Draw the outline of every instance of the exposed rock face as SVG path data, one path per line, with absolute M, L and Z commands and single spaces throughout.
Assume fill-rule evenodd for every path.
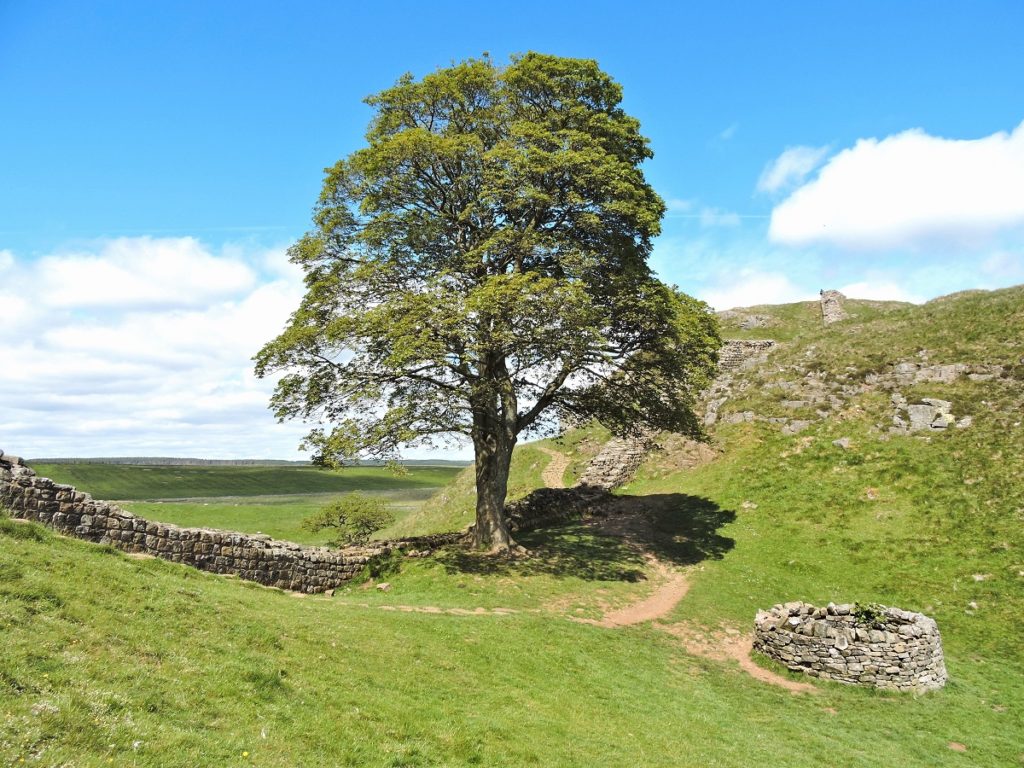
M 947 676 L 939 632 L 934 620 L 921 614 L 882 606 L 871 612 L 857 611 L 855 606 L 830 604 L 824 609 L 798 601 L 756 613 L 754 630 L 754 648 L 794 671 L 847 683 L 901 691 L 922 691 L 938 689 L 945 685 Z
M 289 590 L 311 593 L 333 589 L 356 576 L 371 558 L 394 551 L 402 551 L 412 555 L 457 540 L 461 533 L 375 543 L 371 546 L 336 549 L 303 546 L 262 535 L 198 528 L 186 528 L 139 518 L 111 503 L 95 500 L 88 494 L 39 476 L 18 458 L 0 452 L 0 502 L 14 517 L 42 523 L 66 535 L 112 546 L 126 552 L 147 554 L 220 574 L 234 574 L 241 578 Z
M 995 364 L 964 363 L 942 364 L 931 364 L 903 361 L 892 365 L 882 372 L 866 374 L 865 381 L 866 385 L 886 387 L 906 386 L 923 383 L 937 383 L 946 384 L 953 383 L 963 376 L 972 381 L 989 381 L 1004 376 L 1005 370 L 1003 366 Z
M 844 309 L 843 304 L 846 298 L 842 293 L 836 290 L 822 290 L 820 293 L 820 303 L 822 312 L 823 324 L 829 325 L 847 318 L 847 314 Z

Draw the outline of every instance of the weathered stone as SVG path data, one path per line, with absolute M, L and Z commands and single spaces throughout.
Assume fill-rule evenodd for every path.
M 801 603 L 787 603 L 756 614 L 754 630 L 754 648 L 793 670 L 846 683 L 870 685 L 905 691 L 930 690 L 942 687 L 947 679 L 938 629 L 934 620 L 920 614 L 893 608 L 882 608 L 883 629 L 862 627 L 848 604 L 838 605 L 830 604 L 824 609 Z
M 824 325 L 829 325 L 847 318 L 847 314 L 844 309 L 843 304 L 846 298 L 841 292 L 834 290 L 822 290 L 820 293 L 820 303 Z

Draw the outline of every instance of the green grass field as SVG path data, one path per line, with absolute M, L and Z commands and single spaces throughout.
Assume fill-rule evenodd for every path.
M 238 467 L 148 466 L 98 464 L 33 464 L 39 474 L 92 493 L 93 497 L 120 502 L 124 508 L 143 517 L 189 527 L 209 527 L 253 533 L 264 533 L 280 539 L 308 544 L 323 544 L 331 538 L 331 532 L 310 533 L 301 527 L 302 521 L 341 494 L 355 491 L 383 497 L 396 517 L 395 525 L 378 533 L 386 537 L 400 528 L 406 517 L 412 515 L 463 470 L 458 467 L 411 467 L 400 475 L 385 467 L 350 467 L 334 471 L 304 466 Z
M 716 461 L 681 473 L 672 455 L 654 453 L 619 496 L 651 522 L 650 551 L 687 572 L 691 589 L 664 622 L 710 633 L 750 632 L 755 610 L 788 600 L 881 602 L 927 613 L 939 621 L 951 680 L 943 690 L 922 696 L 889 694 L 817 681 L 812 695 L 797 695 L 752 678 L 734 662 L 688 654 L 674 636 L 650 623 L 612 630 L 574 622 L 644 598 L 656 584 L 648 562 L 620 540 L 581 523 L 522 536 L 533 557 L 509 563 L 455 550 L 391 565 L 388 593 L 354 584 L 333 595 L 303 598 L 155 560 L 137 560 L 103 547 L 54 536 L 40 527 L 0 520 L 0 763 L 81 766 L 470 766 L 875 766 L 1004 768 L 1024 765 L 1024 457 L 1020 382 L 1012 375 L 1000 380 L 929 387 L 922 395 L 945 396 L 976 417 L 974 427 L 921 437 L 890 437 L 878 426 L 889 414 L 886 393 L 867 392 L 838 415 L 790 438 L 765 423 L 720 426 Z M 926 339 L 935 362 L 1011 362 L 1023 342 L 995 327 L 1024 309 L 1024 290 L 886 311 L 823 331 L 794 328 L 778 359 L 799 360 L 811 342 L 822 364 L 871 364 L 885 344 L 898 356 L 917 352 L 913 338 Z M 409 533 L 462 525 L 473 493 L 465 475 L 399 522 Z M 547 457 L 528 444 L 515 457 L 516 494 L 537 486 Z M 552 446 L 571 452 L 589 451 L 593 433 L 576 432 Z M 189 506 L 196 520 L 249 512 Z M 958 334 L 930 327 L 939 322 L 983 329 Z M 851 439 L 849 451 L 831 444 L 841 435 Z M 851 337 L 867 350 L 846 350 Z
M 38 474 L 88 491 L 96 498 L 112 500 L 141 500 L 280 495 L 338 493 L 365 491 L 421 490 L 445 486 L 460 470 L 459 466 L 411 467 L 400 475 L 384 467 L 348 467 L 334 471 L 310 466 L 237 467 L 231 466 L 144 466 L 101 464 L 32 464 Z

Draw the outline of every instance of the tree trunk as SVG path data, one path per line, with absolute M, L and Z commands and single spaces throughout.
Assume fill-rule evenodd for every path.
M 515 441 L 514 436 L 510 441 L 501 434 L 489 433 L 474 434 L 476 482 L 476 520 L 473 532 L 473 544 L 475 548 L 488 550 L 495 554 L 509 551 L 515 544 L 510 534 L 504 508 L 512 452 Z

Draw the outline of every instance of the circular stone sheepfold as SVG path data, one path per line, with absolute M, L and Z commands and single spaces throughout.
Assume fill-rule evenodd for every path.
M 754 648 L 792 670 L 845 683 L 902 691 L 921 691 L 941 688 L 947 679 L 939 632 L 934 620 L 921 614 L 883 606 L 829 605 L 823 608 L 800 602 L 790 602 L 756 614 L 754 632 Z

